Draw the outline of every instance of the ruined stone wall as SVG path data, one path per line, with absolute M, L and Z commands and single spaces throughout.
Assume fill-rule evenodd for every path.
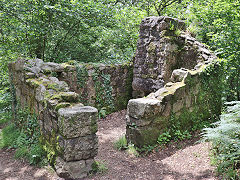
M 192 69 L 200 62 L 208 61 L 216 58 L 205 46 L 197 41 L 186 33 L 186 27 L 184 22 L 179 20 L 168 17 L 161 16 L 163 17 L 153 17 L 145 18 L 142 22 L 140 26 L 140 33 L 134 62 L 133 79 L 133 97 L 142 97 L 147 95 L 152 92 L 156 92 L 158 89 L 163 87 L 166 83 L 170 81 L 171 75 L 174 69 L 184 68 L 188 69 Z
M 16 97 L 19 101 L 22 107 L 28 106 L 33 114 L 37 114 L 41 133 L 41 140 L 44 148 L 51 158 L 51 163 L 55 165 L 56 171 L 60 177 L 76 179 L 86 177 L 88 173 L 92 170 L 92 165 L 98 149 L 98 140 L 96 135 L 97 129 L 97 124 L 98 112 L 96 108 L 89 106 L 85 106 L 79 102 L 79 95 L 76 93 L 71 91 L 67 83 L 52 76 L 64 71 L 64 66 L 54 63 L 45 63 L 39 59 L 27 60 L 19 59 L 15 62 L 9 64 L 9 74 L 13 89 L 16 93 Z
M 133 99 L 129 101 L 127 111 L 127 131 L 126 133 L 128 141 L 133 143 L 138 146 L 148 145 L 156 143 L 159 135 L 164 132 L 167 132 L 174 127 L 180 130 L 191 130 L 191 128 L 205 121 L 210 122 L 214 121 L 221 112 L 221 106 L 222 88 L 220 82 L 222 75 L 221 69 L 218 61 L 215 55 L 211 53 L 205 46 L 186 33 L 184 22 L 167 17 L 151 17 L 143 20 L 140 29 L 140 35 L 134 64 L 133 87 L 133 93 L 135 97 L 142 97 L 144 98 Z
M 65 71 L 59 74 L 59 78 L 67 83 L 72 91 L 77 92 L 80 96 L 80 101 L 84 103 L 95 107 L 99 110 L 104 109 L 108 113 L 124 109 L 127 107 L 128 100 L 132 98 L 132 80 L 133 76 L 132 71 L 132 64 L 127 63 L 123 64 L 108 65 L 102 64 L 84 63 L 80 64 L 72 63 L 64 63 Z
M 97 153 L 97 139 L 96 135 L 97 129 L 98 109 L 104 114 L 119 110 L 126 108 L 128 101 L 132 96 L 132 64 L 113 65 L 95 64 L 78 64 L 72 61 L 68 63 L 59 64 L 50 62 L 46 63 L 39 59 L 32 59 L 28 60 L 20 59 L 15 62 L 9 64 L 9 73 L 10 79 L 15 88 L 13 89 L 16 93 L 17 98 L 22 107 L 29 107 L 32 113 L 37 113 L 41 130 L 41 139 L 48 154 L 53 154 L 52 160 L 55 165 L 56 171 L 61 177 L 70 178 L 78 178 L 85 177 L 91 170 L 91 166 Z

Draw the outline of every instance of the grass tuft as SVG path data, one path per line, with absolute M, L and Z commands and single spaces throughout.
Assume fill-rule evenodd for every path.
M 127 140 L 124 134 L 123 136 L 122 136 L 114 143 L 114 147 L 119 150 L 126 150 L 128 146 L 127 144 Z

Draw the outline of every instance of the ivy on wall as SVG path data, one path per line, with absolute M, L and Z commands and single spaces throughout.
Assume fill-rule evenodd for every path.
M 82 67 L 78 64 L 76 64 L 77 81 L 77 83 L 80 88 L 84 88 L 86 84 L 88 77 L 88 73 L 87 69 L 83 66 Z
M 95 66 L 95 71 L 92 75 L 93 80 L 94 82 L 96 94 L 95 100 L 96 106 L 98 110 L 105 109 L 108 114 L 114 110 L 114 106 L 112 94 L 111 77 L 111 75 L 109 74 L 105 74 L 102 72 L 96 67 Z
M 112 91 L 113 89 L 111 85 L 111 76 L 110 74 L 106 74 L 101 71 L 100 70 L 97 64 L 86 64 L 82 65 L 76 64 L 77 81 L 77 85 L 81 88 L 80 101 L 86 105 L 88 103 L 91 105 L 95 106 L 99 111 L 99 112 L 103 112 L 103 114 L 107 114 L 113 112 L 114 108 L 114 99 L 112 96 Z M 89 93 L 87 89 L 87 83 L 90 77 L 92 78 L 93 82 L 94 82 L 95 96 L 93 97 L 89 97 Z M 91 101 L 89 100 L 94 100 L 94 104 L 89 103 Z M 88 72 L 90 70 L 92 71 L 90 76 L 89 76 Z M 90 66 L 93 65 L 93 66 L 94 67 L 90 68 L 87 66 Z

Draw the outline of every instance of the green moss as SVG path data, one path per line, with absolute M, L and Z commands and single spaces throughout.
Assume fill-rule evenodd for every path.
M 43 71 L 43 75 L 44 74 L 48 75 L 52 73 L 53 72 L 49 69 L 44 69 Z
M 59 137 L 55 131 L 53 129 L 51 133 L 52 134 L 47 135 L 43 135 L 40 137 L 40 141 L 43 146 L 44 151 L 47 153 L 47 158 L 50 164 L 53 166 L 55 165 L 56 157 L 58 156 L 62 156 L 63 154 L 63 149 L 60 147 L 59 142 Z
M 63 63 L 61 64 L 63 67 L 65 72 L 66 71 L 67 72 L 71 70 L 74 70 L 74 66 L 71 64 L 67 63 Z
M 161 98 L 167 96 L 171 94 L 174 95 L 174 94 L 176 91 L 176 90 L 185 86 L 185 84 L 182 80 L 182 82 L 178 82 L 174 83 L 170 86 L 165 86 L 166 91 L 165 91 L 161 94 L 159 94 L 160 99 Z
M 156 53 L 156 46 L 152 41 L 148 46 L 147 50 L 150 55 L 154 56 Z
M 91 125 L 91 133 L 96 133 L 98 129 L 98 127 L 96 123 L 95 125 Z
M 75 65 L 76 63 L 76 61 L 74 60 L 70 60 L 66 63 L 70 65 Z
M 119 96 L 118 95 L 114 101 L 115 107 L 114 109 L 115 111 L 125 109 L 127 106 L 129 100 L 132 99 L 132 89 L 133 73 L 133 69 L 131 64 L 129 62 L 129 66 L 127 66 L 128 70 L 128 75 L 126 81 L 126 85 L 125 87 L 126 91 L 124 93 Z
M 60 103 L 56 105 L 55 110 L 56 111 L 57 111 L 61 108 L 65 108 L 71 106 L 71 104 L 70 103 L 62 102 L 64 103 Z
M 157 143 L 158 136 L 163 132 L 163 129 L 159 129 L 161 128 L 155 126 L 151 126 L 151 128 L 149 129 L 141 130 L 141 132 L 140 133 L 142 138 L 139 139 L 142 139 L 140 143 L 140 144 L 137 145 L 140 147 L 141 147 L 145 145 L 153 145 Z
M 56 91 L 60 91 L 62 89 L 60 89 L 58 84 L 54 83 L 51 83 L 47 84 L 47 89 L 52 89 Z
M 60 102 L 66 101 L 69 102 L 77 102 L 78 100 L 78 95 L 76 93 L 72 94 L 71 94 L 67 92 L 59 92 L 58 94 L 54 95 L 50 98 L 51 100 L 55 99 L 59 101 Z
M 41 81 L 36 79 L 27 79 L 26 82 L 27 83 L 31 86 L 33 87 L 37 87 L 44 82 Z

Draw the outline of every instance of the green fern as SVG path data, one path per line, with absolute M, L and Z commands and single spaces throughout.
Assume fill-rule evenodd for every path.
M 214 153 L 217 160 L 217 169 L 219 173 L 223 175 L 225 179 L 240 179 L 240 101 L 234 101 L 226 103 L 227 107 L 226 112 L 220 116 L 220 121 L 213 124 L 214 128 L 205 128 L 203 131 L 203 139 L 212 142 Z

